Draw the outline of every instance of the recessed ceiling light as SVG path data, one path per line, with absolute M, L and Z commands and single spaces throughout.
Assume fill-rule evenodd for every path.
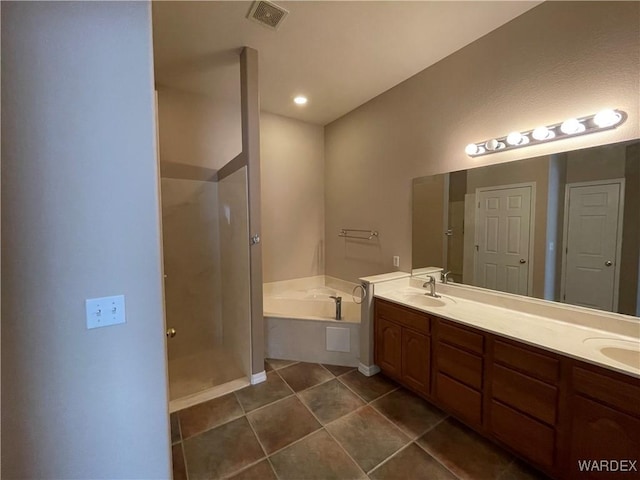
M 304 96 L 297 96 L 294 98 L 294 102 L 299 105 L 303 105 L 307 103 L 308 99 Z

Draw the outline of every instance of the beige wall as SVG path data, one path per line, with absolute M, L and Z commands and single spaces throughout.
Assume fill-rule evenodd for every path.
M 89 2 L 3 2 L 2 11 L 2 453 L 2 478 L 170 478 L 165 342 L 163 322 L 158 189 L 155 140 L 150 3 Z M 85 298 L 125 294 L 127 322 L 116 326 L 86 330 Z
M 392 255 L 400 255 L 401 269 L 408 270 L 411 265 L 411 178 L 637 138 L 640 134 L 640 95 L 638 88 L 640 46 L 638 20 L 640 5 L 636 2 L 546 2 L 388 91 L 325 127 L 326 195 L 326 274 L 348 280 L 392 270 Z M 515 129 L 525 129 L 599 111 L 604 108 L 620 108 L 629 114 L 627 122 L 616 130 L 471 159 L 463 152 L 466 144 L 506 134 Z M 380 233 L 379 243 L 346 247 L 336 233 L 343 227 L 378 229 Z
M 263 112 L 260 118 L 261 138 L 262 212 L 263 282 L 269 282 L 324 274 L 324 133 L 322 127 Z
M 584 182 L 609 179 L 619 179 L 625 177 L 626 144 L 622 144 L 605 148 L 582 150 L 567 153 L 567 163 L 566 182 L 571 183 Z
M 444 258 L 444 232 L 445 228 L 444 219 L 446 182 L 445 174 L 417 179 L 413 183 L 412 206 L 412 245 L 417 246 L 413 252 L 412 269 L 436 266 L 443 266 Z
M 158 96 L 158 112 L 160 159 L 163 164 L 176 164 L 203 167 L 217 170 L 230 161 L 242 151 L 241 134 L 241 121 L 239 81 L 236 89 L 216 101 L 205 96 L 161 86 L 157 86 Z
M 619 300 L 619 311 L 640 317 L 640 211 L 637 207 L 640 203 L 640 141 L 631 145 L 627 146 L 626 151 L 625 194 L 624 200 L 625 208 L 624 212 L 620 278 L 622 279 Z

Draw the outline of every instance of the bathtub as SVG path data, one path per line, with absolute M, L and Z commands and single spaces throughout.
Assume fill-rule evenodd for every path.
M 361 308 L 352 296 L 354 284 L 324 276 L 317 276 L 264 284 L 263 306 L 265 325 L 265 353 L 268 358 L 274 358 L 339 365 L 358 366 Z M 330 296 L 342 296 L 342 320 L 335 320 L 335 302 Z

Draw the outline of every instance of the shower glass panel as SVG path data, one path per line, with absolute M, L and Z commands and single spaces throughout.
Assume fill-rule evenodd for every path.
M 243 168 L 219 182 L 169 178 L 161 178 L 165 293 L 170 395 L 172 401 L 195 395 L 237 379 L 250 376 L 250 325 L 247 199 L 246 169 Z M 175 336 L 169 335 L 173 328 Z
M 241 369 L 245 376 L 251 377 L 251 333 L 250 272 L 247 168 L 243 167 L 218 182 L 220 258 L 220 289 L 223 349 L 228 352 L 230 360 Z

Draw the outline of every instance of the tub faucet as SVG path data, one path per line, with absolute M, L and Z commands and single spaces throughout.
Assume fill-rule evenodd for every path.
M 427 277 L 427 281 L 423 284 L 423 288 L 429 287 L 430 291 L 424 294 L 430 296 L 434 298 L 441 298 L 439 297 L 441 296 L 436 293 L 436 281 L 434 276 L 428 275 Z
M 342 297 L 338 296 L 331 296 L 329 297 L 335 301 L 336 309 L 335 319 L 337 320 L 341 320 L 341 311 Z

